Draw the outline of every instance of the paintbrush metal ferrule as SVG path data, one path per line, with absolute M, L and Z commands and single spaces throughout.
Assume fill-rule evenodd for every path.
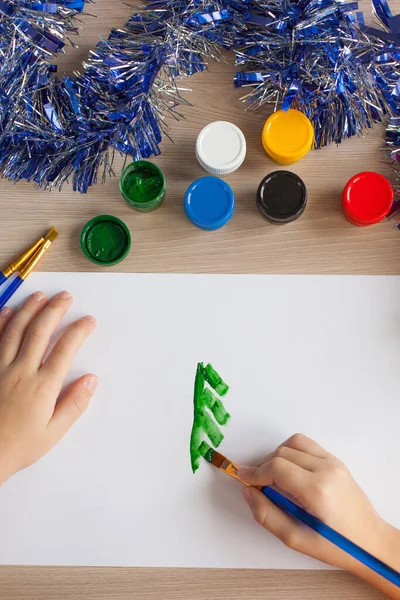
M 22 280 L 26 280 L 27 278 L 37 266 L 52 244 L 58 236 L 58 232 L 54 229 L 53 231 L 49 232 L 48 237 L 41 246 L 32 257 L 23 269 L 20 270 L 19 276 Z
M 42 237 L 33 245 L 26 249 L 6 265 L 2 272 L 7 279 L 21 268 L 22 265 L 26 264 L 42 245 L 45 239 Z
M 12 260 L 6 266 L 2 271 L 4 277 L 8 279 L 12 275 L 20 270 L 23 266 L 27 264 L 30 260 L 40 248 L 44 242 L 50 239 L 56 232 L 57 234 L 55 227 L 52 227 L 45 237 L 41 237 L 38 241 L 26 249 Z

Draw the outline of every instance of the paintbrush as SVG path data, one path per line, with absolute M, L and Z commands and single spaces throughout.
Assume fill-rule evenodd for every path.
M 305 524 L 336 546 L 395 585 L 400 587 L 400 573 L 396 571 L 318 519 L 288 499 L 275 489 L 269 486 L 259 487 L 255 485 L 264 495 L 284 512 Z M 239 467 L 221 454 L 211 448 L 205 453 L 204 457 L 210 464 L 249 487 L 249 484 L 240 479 L 238 473 Z
M 8 278 L 9 278 L 15 273 L 19 271 L 30 259 L 37 251 L 48 238 L 52 235 L 55 230 L 54 226 L 46 235 L 47 236 L 41 238 L 31 246 L 27 248 L 6 265 L 0 272 L 0 286 L 7 282 Z
M 19 273 L 6 289 L 0 297 L 0 310 L 2 309 L 23 283 L 36 267 L 58 236 L 57 231 L 53 228 L 47 235 L 42 244 L 25 264 L 20 268 Z

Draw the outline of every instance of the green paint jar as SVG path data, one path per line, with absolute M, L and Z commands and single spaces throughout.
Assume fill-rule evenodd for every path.
M 81 233 L 81 247 L 83 252 L 93 263 L 103 266 L 113 266 L 124 260 L 129 253 L 131 246 L 131 236 L 128 228 L 121 220 L 114 216 L 106 215 L 102 215 L 94 218 L 87 223 Z
M 133 208 L 141 212 L 150 212 L 155 210 L 160 207 L 164 200 L 166 188 L 166 183 L 164 175 L 158 167 L 149 161 L 141 160 L 130 164 L 125 168 L 121 175 L 120 182 L 120 189 L 121 193 L 129 205 Z

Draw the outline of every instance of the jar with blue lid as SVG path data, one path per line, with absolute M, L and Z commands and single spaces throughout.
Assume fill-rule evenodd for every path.
M 184 200 L 184 204 L 186 215 L 193 224 L 199 228 L 208 231 L 216 230 L 224 226 L 231 218 L 233 214 L 235 203 L 234 194 L 230 186 L 224 181 L 216 177 L 211 176 L 207 176 L 196 180 L 189 187 L 186 192 Z

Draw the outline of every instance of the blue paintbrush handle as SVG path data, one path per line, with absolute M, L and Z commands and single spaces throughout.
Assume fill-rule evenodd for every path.
M 0 286 L 1 286 L 7 281 L 7 277 L 5 277 L 5 276 L 1 271 L 0 273 Z
M 358 546 L 336 531 L 309 513 L 292 502 L 277 491 L 267 485 L 261 489 L 263 494 L 286 513 L 307 525 L 326 539 L 395 585 L 400 587 L 400 573 L 396 571 Z
M 22 284 L 24 280 L 21 278 L 17 276 L 10 284 L 3 293 L 0 297 L 0 310 L 5 306 L 10 299 Z

